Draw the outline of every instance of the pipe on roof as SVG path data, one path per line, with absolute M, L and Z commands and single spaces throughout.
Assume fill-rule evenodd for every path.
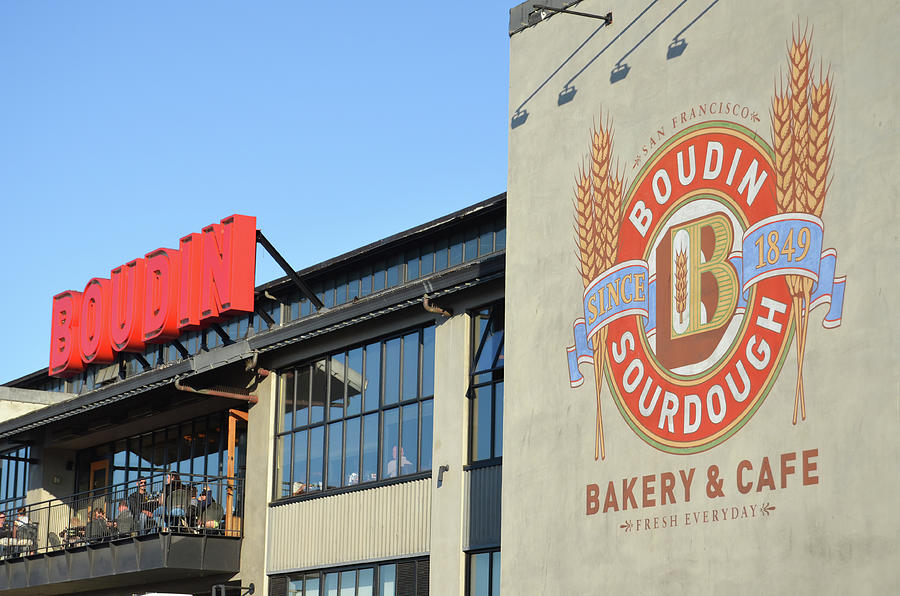
M 212 389 L 197 389 L 184 384 L 180 380 L 176 380 L 175 387 L 177 390 L 200 394 L 211 396 L 222 397 L 241 400 L 253 405 L 259 402 L 258 396 L 250 394 L 242 394 L 234 392 Z
M 448 318 L 453 316 L 452 310 L 442 308 L 431 304 L 430 299 L 426 293 L 423 297 L 423 306 L 425 310 L 431 313 L 438 314 Z

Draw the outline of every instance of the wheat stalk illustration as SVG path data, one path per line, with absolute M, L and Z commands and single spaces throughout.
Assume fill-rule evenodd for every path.
M 776 197 L 779 213 L 797 212 L 821 216 L 828 187 L 832 156 L 831 143 L 833 121 L 832 100 L 832 89 L 829 76 L 820 73 L 818 85 L 810 77 L 811 35 L 806 31 L 800 32 L 799 28 L 792 38 L 788 54 L 789 61 L 788 92 L 783 88 L 775 90 L 771 110 L 775 159 Z M 806 277 L 793 274 L 784 276 L 792 299 L 792 314 L 797 335 L 797 355 L 798 371 L 792 423 L 796 424 L 799 410 L 801 419 L 805 420 L 805 399 L 802 375 L 813 281 Z
M 608 121 L 606 126 L 595 127 L 591 134 L 590 168 L 586 173 L 583 165 L 576 177 L 575 191 L 576 231 L 580 269 L 585 289 L 599 275 L 614 264 L 617 254 L 617 239 L 620 220 L 622 192 L 624 177 L 620 174 L 612 174 L 611 167 L 612 140 L 611 125 Z M 605 444 L 603 432 L 601 397 L 603 381 L 603 348 L 607 340 L 607 328 L 603 327 L 593 341 L 595 382 L 596 386 L 596 406 L 595 459 L 605 459 Z
M 681 249 L 676 255 L 675 264 L 675 294 L 676 310 L 679 315 L 679 324 L 683 324 L 683 315 L 686 309 L 687 285 L 687 254 L 685 249 Z

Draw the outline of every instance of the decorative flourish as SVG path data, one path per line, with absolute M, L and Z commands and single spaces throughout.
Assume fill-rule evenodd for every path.
M 624 184 L 623 174 L 614 173 L 611 168 L 612 140 L 612 123 L 607 120 L 606 126 L 595 127 L 591 136 L 590 167 L 588 171 L 582 166 L 575 179 L 575 227 L 581 276 L 586 289 L 596 277 L 615 263 L 618 246 L 618 236 L 621 214 L 622 191 Z M 603 348 L 607 339 L 607 330 L 605 326 L 593 340 L 593 355 L 596 390 L 596 406 L 595 459 L 605 459 L 605 443 L 603 434 L 601 396 L 603 377 Z
M 683 249 L 676 254 L 675 265 L 675 300 L 676 310 L 679 316 L 679 324 L 684 324 L 683 315 L 686 308 L 687 286 L 687 251 Z
M 765 516 L 769 516 L 771 512 L 775 511 L 776 507 L 773 505 L 771 505 L 767 502 L 760 506 L 761 513 Z
M 785 92 L 783 82 L 781 89 L 776 89 L 772 102 L 773 141 L 775 156 L 776 194 L 779 213 L 795 212 L 821 216 L 829 183 L 829 174 L 833 156 L 831 141 L 833 126 L 832 87 L 829 74 L 820 68 L 818 84 L 810 77 L 811 32 L 799 28 L 793 35 L 788 54 L 790 70 L 787 85 L 789 92 Z M 806 417 L 803 381 L 803 368 L 811 297 L 814 283 L 811 278 L 794 274 L 784 276 L 792 298 L 792 314 L 797 335 L 797 354 L 798 372 L 792 423 L 797 424 L 798 410 L 803 421 Z
M 620 525 L 620 528 L 627 532 L 631 531 L 631 530 L 633 526 L 633 523 L 630 519 L 623 524 Z

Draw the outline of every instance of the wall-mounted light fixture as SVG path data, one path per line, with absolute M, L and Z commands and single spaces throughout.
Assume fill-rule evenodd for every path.
M 566 8 L 557 8 L 545 5 L 537 4 L 533 5 L 534 9 L 529 15 L 529 24 L 533 24 L 539 20 L 547 19 L 548 13 L 561 13 L 603 20 L 607 26 L 611 25 L 613 21 L 612 12 L 609 12 L 605 15 L 599 15 L 583 12 L 570 10 Z
M 450 468 L 449 464 L 446 464 L 439 466 L 438 471 L 437 483 L 437 487 L 441 487 L 443 480 L 443 476 L 444 472 L 449 472 Z

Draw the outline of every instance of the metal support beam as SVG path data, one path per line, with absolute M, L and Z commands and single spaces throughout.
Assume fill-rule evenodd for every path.
M 266 250 L 291 279 L 301 292 L 305 296 L 319 309 L 325 308 L 324 304 L 309 287 L 290 266 L 287 262 L 263 234 L 259 229 L 256 233 L 257 243 L 264 247 Z
M 229 345 L 235 342 L 218 323 L 214 323 L 209 326 L 223 341 L 224 345 Z
M 276 324 L 273 318 L 261 308 L 257 305 L 254 311 L 256 315 L 263 319 L 269 329 Z
M 550 6 L 534 4 L 534 9 L 550 11 L 556 13 L 561 13 L 603 20 L 607 26 L 611 25 L 613 21 L 612 12 L 609 12 L 605 15 L 598 15 L 590 13 L 569 10 L 565 8 L 555 8 Z
M 132 356 L 139 362 L 142 367 L 144 371 L 150 370 L 152 367 L 143 355 L 139 353 L 133 353 Z
M 170 342 L 176 349 L 178 351 L 182 358 L 189 358 L 190 356 L 188 351 L 181 342 L 177 339 L 172 339 Z

